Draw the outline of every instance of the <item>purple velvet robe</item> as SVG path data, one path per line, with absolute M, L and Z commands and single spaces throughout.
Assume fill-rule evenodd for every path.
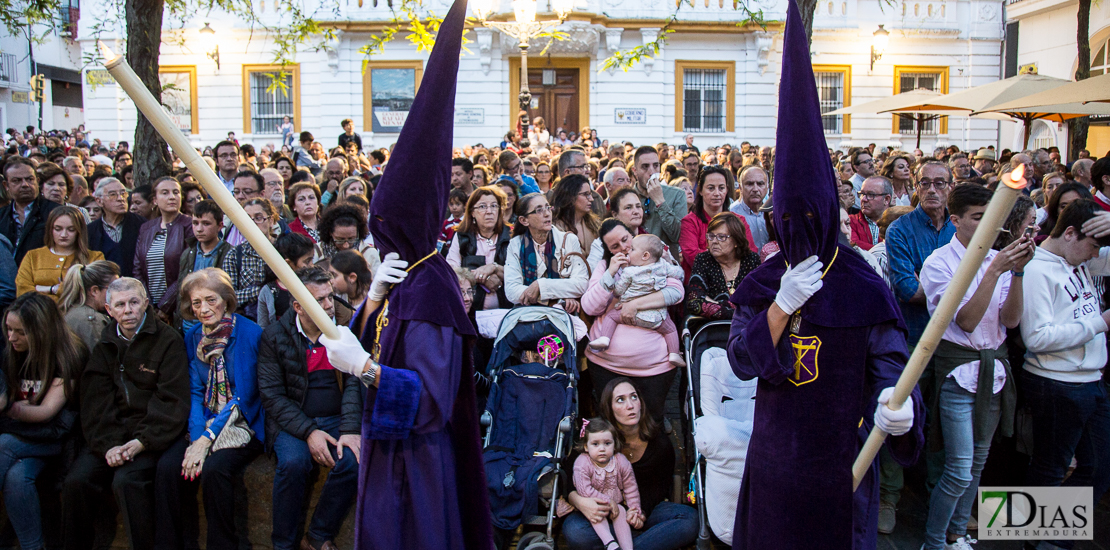
M 853 495 L 851 467 L 872 427 L 876 400 L 881 390 L 895 384 L 908 357 L 904 330 L 897 320 L 866 327 L 822 327 L 803 320 L 793 340 L 788 326 L 777 347 L 773 347 L 765 310 L 742 305 L 735 311 L 728 350 L 732 370 L 743 380 L 758 378 L 754 425 L 736 514 L 733 549 L 875 549 L 877 541 L 878 487 L 877 465 L 873 465 L 857 491 Z M 907 466 L 915 461 L 923 444 L 924 407 L 918 390 L 913 393 L 915 416 L 914 427 L 905 436 L 888 437 L 886 444 L 897 461 Z
M 368 388 L 363 412 L 362 447 L 356 515 L 356 549 L 369 550 L 433 549 L 438 550 L 487 549 L 493 547 L 484 477 L 477 441 L 476 407 L 469 362 L 464 363 L 464 339 L 455 329 L 421 321 L 392 319 L 382 335 L 382 370 L 378 388 Z M 365 349 L 371 349 L 375 329 L 371 324 L 362 339 Z M 476 470 L 473 456 L 479 459 Z

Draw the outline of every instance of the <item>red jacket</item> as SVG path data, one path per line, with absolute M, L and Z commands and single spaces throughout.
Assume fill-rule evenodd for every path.
M 709 221 L 698 216 L 696 212 L 692 211 L 681 220 L 679 243 L 682 255 L 682 266 L 685 272 L 687 282 L 691 274 L 695 257 L 698 253 L 706 251 L 708 247 L 706 238 Z M 749 250 L 756 252 L 754 248 L 754 239 L 745 218 L 741 216 L 737 216 L 744 228 L 745 236 Z
M 298 218 L 288 225 L 291 232 L 298 233 L 309 237 L 315 243 L 316 241 L 304 226 L 302 221 Z
M 851 238 L 851 242 L 864 250 L 870 250 L 878 242 L 872 242 L 872 234 L 868 223 L 862 212 L 850 215 Z

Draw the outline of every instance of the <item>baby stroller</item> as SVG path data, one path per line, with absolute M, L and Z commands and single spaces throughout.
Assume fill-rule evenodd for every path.
M 521 525 L 546 525 L 546 532 L 529 532 L 522 537 L 517 546 L 518 550 L 552 550 L 556 547 L 552 532 L 559 485 L 567 474 L 559 466 L 568 453 L 572 441 L 570 434 L 577 412 L 577 372 L 573 325 L 569 314 L 561 309 L 539 306 L 513 308 L 503 319 L 494 342 L 488 373 L 491 379 L 491 389 L 481 421 L 484 431 L 484 458 L 494 527 L 502 531 L 514 530 Z M 537 352 L 540 362 L 523 362 L 518 356 L 527 351 Z
M 712 547 L 710 529 L 727 544 L 731 542 L 735 506 L 752 426 L 756 380 L 741 381 L 735 377 L 727 363 L 727 350 L 731 321 L 710 321 L 696 316 L 685 320 L 683 335 L 687 367 L 687 398 L 684 406 L 690 439 L 688 446 L 694 453 L 690 483 L 700 520 L 697 549 L 704 550 Z

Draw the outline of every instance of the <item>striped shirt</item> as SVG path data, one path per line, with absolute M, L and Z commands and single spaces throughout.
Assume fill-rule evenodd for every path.
M 147 254 L 146 260 L 147 266 L 148 292 L 152 303 L 157 305 L 161 300 L 167 289 L 165 265 L 165 248 L 167 236 L 167 230 L 163 228 L 156 233 Z

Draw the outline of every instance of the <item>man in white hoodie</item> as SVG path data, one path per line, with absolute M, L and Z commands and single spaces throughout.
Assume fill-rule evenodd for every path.
M 1110 400 L 1102 373 L 1107 361 L 1106 340 L 1110 311 L 1100 313 L 1099 298 L 1091 281 L 1092 276 L 1110 274 L 1110 212 L 1105 212 L 1092 200 L 1080 200 L 1072 203 L 1061 213 L 1058 222 L 1025 269 L 1024 276 L 1025 303 L 1020 328 L 1027 349 L 1026 361 L 1017 386 L 1031 414 L 1034 450 L 1026 481 L 1029 486 L 1093 486 L 1095 503 L 1110 486 Z M 1074 455 L 1078 466 L 1065 483 L 1064 477 Z M 1046 548 L 1071 548 L 1072 541 L 1056 541 Z

